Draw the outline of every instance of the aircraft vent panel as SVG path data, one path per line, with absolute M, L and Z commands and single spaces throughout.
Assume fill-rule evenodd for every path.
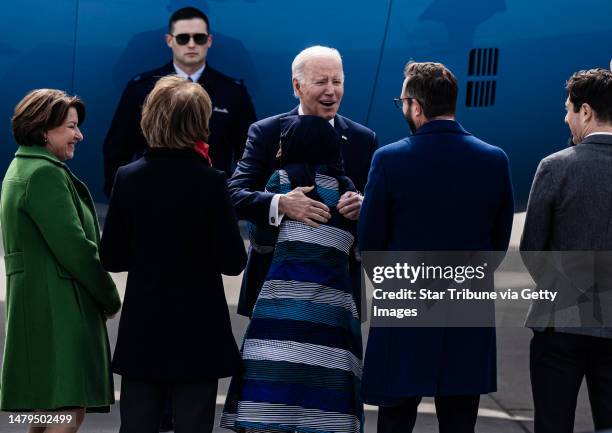
M 498 70 L 499 48 L 475 48 L 470 51 L 469 57 L 468 74 L 468 79 L 466 93 L 466 107 L 490 107 L 494 105 L 496 93 L 496 78 Z

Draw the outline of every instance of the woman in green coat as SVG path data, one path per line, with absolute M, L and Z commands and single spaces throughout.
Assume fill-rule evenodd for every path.
M 63 162 L 73 157 L 76 143 L 84 139 L 78 127 L 83 121 L 85 112 L 83 102 L 58 90 L 41 89 L 30 92 L 17 106 L 12 121 L 13 134 L 19 146 L 3 180 L 0 202 L 0 218 L 4 244 L 7 281 L 6 315 L 6 336 L 0 386 L 0 409 L 7 411 L 36 410 L 69 410 L 76 414 L 76 426 L 66 427 L 66 431 L 77 431 L 86 409 L 105 412 L 114 401 L 114 390 L 110 366 L 110 351 L 105 321 L 117 313 L 121 305 L 117 290 L 108 273 L 103 268 L 98 257 L 99 230 L 93 202 L 87 187 L 75 177 Z

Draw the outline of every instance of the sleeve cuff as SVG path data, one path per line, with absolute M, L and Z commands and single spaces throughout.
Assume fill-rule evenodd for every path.
M 271 201 L 269 212 L 269 217 L 268 221 L 270 225 L 275 226 L 279 226 L 285 214 L 279 214 L 278 210 L 279 202 L 281 194 L 275 194 Z

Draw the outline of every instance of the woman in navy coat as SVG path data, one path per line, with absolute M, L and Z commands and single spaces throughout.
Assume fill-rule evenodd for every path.
M 207 152 L 208 122 L 212 109 L 209 97 L 199 85 L 170 75 L 159 81 L 144 103 L 141 126 L 150 146 L 141 159 L 119 169 L 115 181 L 103 234 L 101 252 L 102 264 L 112 272 L 128 271 L 128 277 L 124 304 L 112 366 L 114 372 L 122 376 L 121 399 L 121 431 L 157 432 L 159 417 L 166 393 L 171 393 L 174 407 L 175 431 L 212 432 L 218 378 L 231 376 L 240 370 L 241 360 L 232 332 L 221 274 L 238 275 L 246 265 L 246 254 L 226 185 L 224 174 L 212 168 Z

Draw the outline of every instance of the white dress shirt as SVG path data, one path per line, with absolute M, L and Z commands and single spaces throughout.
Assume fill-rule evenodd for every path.
M 189 78 L 194 82 L 198 82 L 205 68 L 206 64 L 204 63 L 201 68 L 200 68 L 192 74 L 190 75 L 185 72 L 179 68 L 176 64 L 173 64 L 177 77 L 178 76 L 185 79 L 189 79 Z
M 593 132 L 583 137 L 586 138 L 592 135 L 612 135 L 612 132 Z

